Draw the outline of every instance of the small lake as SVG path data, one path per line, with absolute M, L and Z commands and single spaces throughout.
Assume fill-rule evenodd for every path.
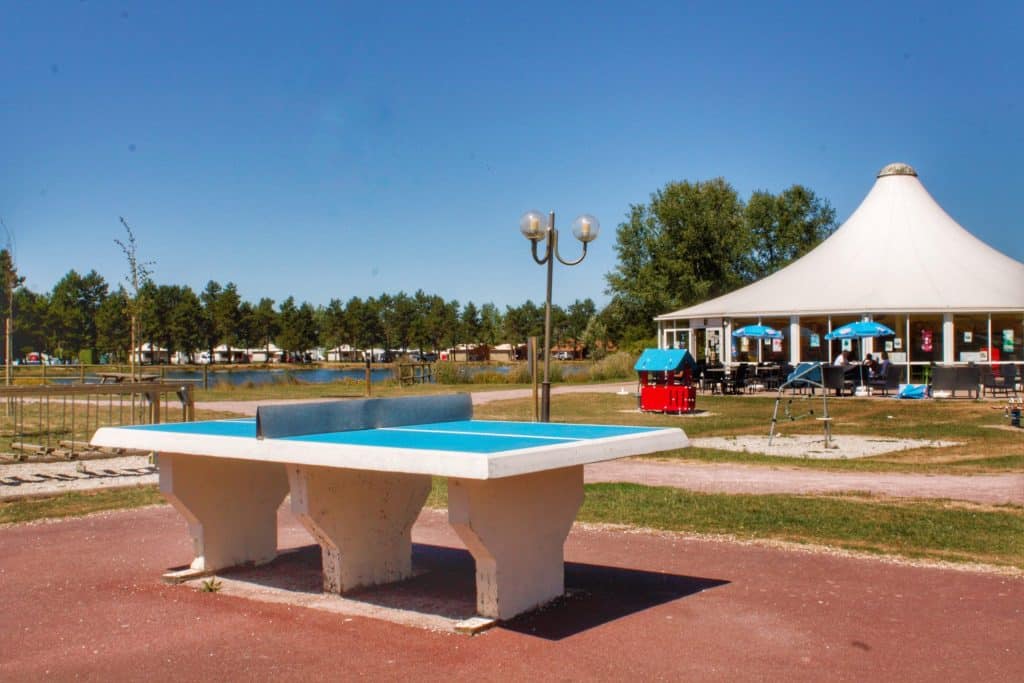
M 219 384 L 228 384 L 234 386 L 251 384 L 258 385 L 295 382 L 309 384 L 321 384 L 342 381 L 365 381 L 365 369 L 328 369 L 322 368 L 300 369 L 276 369 L 235 370 L 209 373 L 209 384 L 211 388 Z M 203 376 L 202 371 L 168 370 L 165 374 L 166 379 L 179 380 L 193 380 L 197 384 L 202 384 Z M 371 371 L 371 382 L 375 383 L 392 379 L 394 374 L 391 367 L 374 367 Z
M 322 384 L 343 381 L 364 382 L 366 369 L 360 368 L 339 369 L 323 368 L 300 368 L 267 368 L 239 369 L 227 371 L 212 371 L 208 373 L 208 381 L 211 388 L 219 384 L 238 386 L 250 384 L 257 385 L 280 383 Z M 186 380 L 198 387 L 202 387 L 203 375 L 202 370 L 189 370 L 164 368 L 164 377 L 169 380 Z M 513 366 L 505 365 L 490 366 L 480 365 L 466 365 L 459 368 L 460 372 L 470 376 L 485 372 L 508 374 Z M 371 383 L 377 383 L 393 379 L 397 366 L 385 365 L 375 365 L 371 370 Z M 58 377 L 51 376 L 48 381 L 54 384 L 66 384 L 79 382 L 78 376 Z M 562 366 L 563 376 L 585 371 L 587 367 L 582 366 Z M 156 374 L 160 372 L 160 367 L 143 366 L 139 371 L 143 374 Z M 92 383 L 99 381 L 95 376 L 87 374 L 86 381 Z

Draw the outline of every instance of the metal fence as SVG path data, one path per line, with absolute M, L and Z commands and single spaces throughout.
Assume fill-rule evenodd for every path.
M 99 427 L 191 421 L 195 418 L 193 390 L 190 384 L 151 382 L 130 382 L 121 384 L 92 384 L 0 387 L 0 457 L 11 460 L 34 458 L 71 459 L 104 454 L 87 443 Z

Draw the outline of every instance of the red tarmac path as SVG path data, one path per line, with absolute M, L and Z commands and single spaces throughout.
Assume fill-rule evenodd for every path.
M 1024 578 L 894 563 L 665 534 L 575 527 L 567 544 L 567 585 L 579 592 L 563 603 L 472 638 L 429 631 L 366 618 L 350 618 L 306 608 L 266 603 L 160 583 L 161 571 L 188 562 L 192 554 L 184 522 L 168 505 L 61 521 L 0 527 L 0 681 L 36 681 L 46 678 L 96 680 L 340 680 L 358 677 L 389 680 L 649 680 L 779 680 L 1024 681 Z M 418 555 L 440 557 L 455 578 L 450 585 L 472 597 L 472 572 L 467 553 L 437 547 L 460 547 L 442 512 L 425 510 L 413 531 Z M 281 512 L 281 546 L 308 544 L 308 538 L 287 512 Z

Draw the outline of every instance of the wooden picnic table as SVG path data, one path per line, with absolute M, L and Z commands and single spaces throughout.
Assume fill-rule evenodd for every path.
M 118 384 L 126 382 L 149 382 L 160 379 L 160 374 L 137 374 L 133 376 L 131 373 L 111 372 L 97 372 L 96 376 L 100 378 L 100 384 Z

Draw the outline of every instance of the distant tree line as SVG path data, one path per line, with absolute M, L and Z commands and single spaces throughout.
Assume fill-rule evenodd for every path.
M 522 344 L 530 336 L 543 334 L 543 306 L 530 301 L 500 310 L 494 303 L 461 303 L 419 290 L 411 295 L 403 292 L 367 298 L 331 299 L 326 306 L 317 306 L 288 297 L 279 303 L 265 297 L 253 303 L 242 298 L 235 284 L 210 281 L 199 294 L 187 286 L 157 284 L 147 280 L 139 289 L 139 343 L 188 354 L 225 345 L 230 349 L 276 347 L 296 353 L 318 348 L 388 349 L 433 351 L 465 343 L 496 345 L 502 343 Z M 122 285 L 114 289 L 94 270 L 83 275 L 72 269 L 47 293 L 36 293 L 20 285 L 14 290 L 15 327 L 13 348 L 16 357 L 40 350 L 62 359 L 79 358 L 82 350 L 93 350 L 116 361 L 126 362 L 130 343 L 129 294 Z M 554 337 L 574 345 L 581 344 L 585 330 L 597 311 L 593 300 L 585 299 L 565 307 L 552 307 Z
M 263 348 L 273 344 L 288 352 L 337 347 L 437 350 L 465 343 L 522 345 L 529 336 L 543 336 L 543 305 L 530 301 L 501 310 L 492 303 L 462 303 L 418 290 L 366 298 L 332 299 L 323 307 L 289 297 L 279 302 L 265 297 L 255 302 L 244 301 L 235 284 L 210 281 L 200 293 L 181 285 L 156 284 L 149 278 L 148 264 L 136 260 L 134 234 L 122 218 L 129 244 L 117 241 L 129 258 L 130 276 L 114 290 L 94 269 L 83 275 L 72 269 L 46 294 L 26 289 L 6 251 L 0 251 L 0 276 L 7 285 L 0 304 L 5 316 L 13 297 L 15 355 L 38 349 L 69 360 L 88 348 L 123 362 L 131 345 L 132 314 L 137 319 L 138 341 L 173 352 L 211 351 L 222 343 L 230 348 Z M 756 190 L 745 203 L 729 183 L 718 177 L 708 181 L 671 182 L 652 194 L 648 203 L 632 205 L 616 233 L 617 266 L 605 276 L 610 303 L 599 312 L 590 298 L 553 309 L 553 337 L 556 343 L 584 346 L 596 357 L 610 347 L 636 348 L 655 342 L 652 317 L 726 293 L 768 275 L 805 254 L 835 230 L 835 210 L 805 186 L 794 185 L 778 194 Z

